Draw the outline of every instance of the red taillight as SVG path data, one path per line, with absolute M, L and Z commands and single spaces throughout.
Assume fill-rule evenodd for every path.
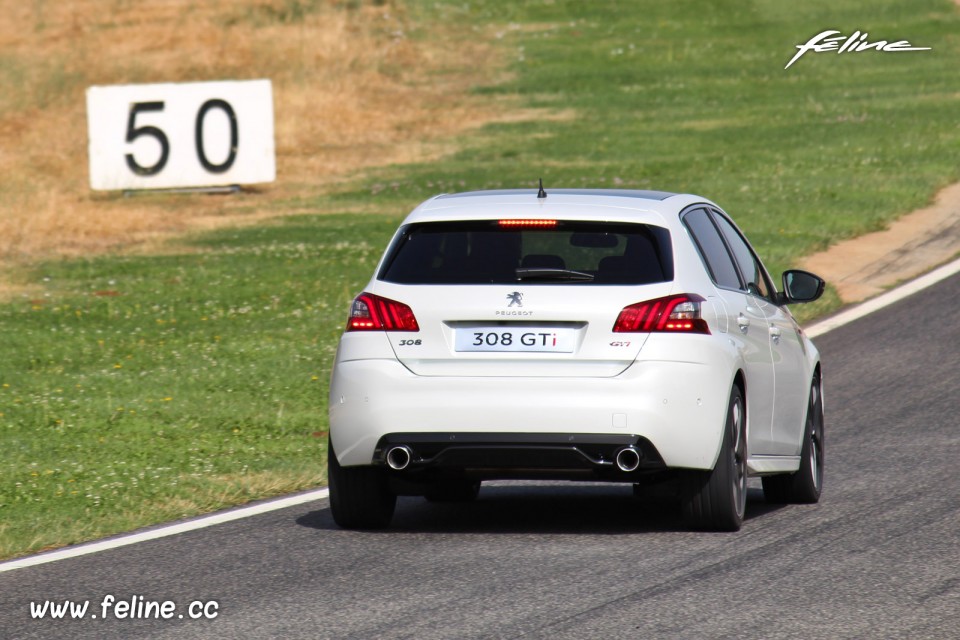
M 411 308 L 405 304 L 368 293 L 363 293 L 354 300 L 348 321 L 346 331 L 362 331 L 375 330 L 419 332 L 419 327 Z
M 503 219 L 498 221 L 499 227 L 514 228 L 552 228 L 557 226 L 557 220 L 539 219 Z
M 634 304 L 626 307 L 621 311 L 613 328 L 613 332 L 619 333 L 640 332 L 670 332 L 711 334 L 706 322 L 701 316 L 701 304 L 705 299 L 695 294 L 680 294 Z

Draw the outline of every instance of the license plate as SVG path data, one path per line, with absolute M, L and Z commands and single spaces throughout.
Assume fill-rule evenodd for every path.
M 455 350 L 459 352 L 544 352 L 573 353 L 576 341 L 576 330 L 571 328 L 511 328 L 503 327 L 489 328 L 457 328 L 455 335 Z

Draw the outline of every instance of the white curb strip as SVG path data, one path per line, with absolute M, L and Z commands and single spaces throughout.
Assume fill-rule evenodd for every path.
M 813 325 L 804 330 L 809 337 L 817 337 L 895 303 L 905 298 L 946 279 L 960 271 L 960 258 L 919 278 L 906 283 L 894 289 Z
M 12 570 L 90 554 L 204 528 L 322 499 L 328 497 L 330 491 L 326 488 L 285 497 L 254 505 L 217 513 L 184 522 L 94 542 L 69 547 L 49 552 L 0 563 L 0 573 Z

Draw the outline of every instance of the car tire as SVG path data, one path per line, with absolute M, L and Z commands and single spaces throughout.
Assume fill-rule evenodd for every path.
M 475 500 L 479 493 L 481 481 L 457 481 L 439 482 L 428 488 L 424 495 L 427 501 L 434 502 L 470 502 Z
M 818 502 L 822 491 L 824 464 L 824 423 L 821 381 L 818 374 L 812 381 L 802 447 L 800 468 L 795 473 L 764 477 L 762 482 L 765 499 L 768 503 L 781 504 L 793 503 L 800 504 L 812 504 Z
M 747 489 L 747 449 L 745 408 L 742 391 L 737 385 L 731 391 L 719 455 L 713 470 L 689 472 L 684 479 L 682 507 L 684 518 L 690 525 L 698 529 L 721 531 L 736 531 L 740 529 L 744 517 Z
M 343 467 L 339 464 L 331 442 L 328 446 L 328 479 L 331 511 L 336 524 L 345 529 L 376 529 L 388 527 L 395 509 L 397 497 L 388 488 L 385 470 L 370 466 Z

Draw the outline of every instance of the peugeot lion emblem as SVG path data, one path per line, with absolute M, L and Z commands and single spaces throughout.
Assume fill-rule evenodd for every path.
M 523 307 L 522 301 L 523 293 L 519 292 L 513 292 L 506 295 L 509 302 L 508 307 Z

